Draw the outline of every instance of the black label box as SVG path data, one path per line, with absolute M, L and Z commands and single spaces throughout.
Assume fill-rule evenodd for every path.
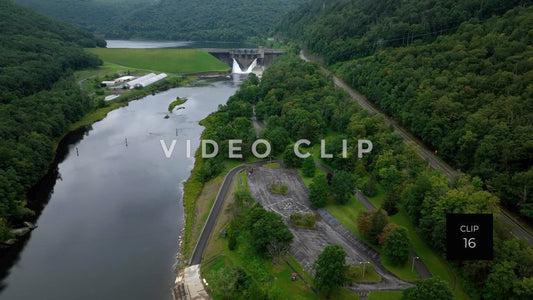
M 446 248 L 447 259 L 452 260 L 493 260 L 493 214 L 447 214 L 446 217 Z

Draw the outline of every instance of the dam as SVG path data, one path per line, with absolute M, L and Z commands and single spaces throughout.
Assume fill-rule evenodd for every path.
M 282 49 L 271 49 L 263 47 L 257 47 L 259 48 L 235 49 L 202 49 L 233 68 L 232 69 L 232 73 L 250 73 L 254 68 L 261 67 L 265 67 L 271 64 L 274 59 L 286 51 Z

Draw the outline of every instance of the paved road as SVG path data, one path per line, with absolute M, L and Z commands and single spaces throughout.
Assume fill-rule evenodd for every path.
M 393 127 L 402 137 L 406 143 L 409 142 L 416 146 L 417 154 L 423 159 L 434 169 L 439 170 L 452 182 L 461 173 L 454 169 L 435 155 L 433 151 L 429 150 L 423 142 L 412 134 L 405 128 L 400 125 L 394 120 L 384 113 L 363 95 L 338 78 L 330 71 L 322 67 L 321 66 L 322 71 L 328 76 L 332 78 L 335 85 L 345 90 L 362 107 L 367 110 L 384 116 L 387 123 Z M 503 221 L 510 225 L 511 229 L 511 234 L 516 237 L 525 240 L 533 247 L 533 236 L 532 229 L 527 227 L 527 225 L 523 225 L 514 217 L 502 207 L 498 214 Z M 304 55 L 301 51 L 299 57 L 306 61 L 312 61 Z
M 262 120 L 258 120 L 256 114 L 256 107 L 254 104 L 253 109 L 253 115 L 251 119 L 253 123 L 253 126 L 256 132 L 256 137 L 259 137 L 260 132 L 265 129 L 265 125 L 263 121 Z
M 221 186 L 219 190 L 206 222 L 203 228 L 192 255 L 190 261 L 189 265 L 191 266 L 196 265 L 201 263 L 202 257 L 206 246 L 217 219 L 219 213 L 222 207 L 223 202 L 229 189 L 231 182 L 235 174 L 236 174 L 245 168 L 245 165 L 241 165 L 234 168 L 227 173 Z
M 247 167 L 252 166 L 259 166 L 266 163 L 268 163 L 271 161 L 261 161 L 252 163 L 240 165 L 232 169 L 227 173 L 219 190 L 206 222 L 203 228 L 199 238 L 195 247 L 189 263 L 190 266 L 196 265 L 201 263 L 202 257 L 210 236 L 215 225 L 218 216 L 223 205 L 224 200 L 226 196 L 232 181 L 233 177 L 238 173 Z M 278 160 L 274 160 L 270 162 L 275 162 L 282 163 Z

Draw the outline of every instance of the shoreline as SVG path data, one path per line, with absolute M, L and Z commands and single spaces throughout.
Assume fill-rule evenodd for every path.
M 61 137 L 56 139 L 53 146 L 54 157 L 43 174 L 38 181 L 25 191 L 27 203 L 26 207 L 30 209 L 34 214 L 18 221 L 14 223 L 10 230 L 14 230 L 19 228 L 26 222 L 36 223 L 47 202 L 48 194 L 43 198 L 36 196 L 37 192 L 43 186 L 54 185 L 55 181 L 52 177 L 57 177 L 57 166 L 66 156 L 70 144 L 77 142 L 80 138 L 93 124 L 102 120 L 112 111 L 128 105 L 132 101 L 141 99 L 151 94 L 159 93 L 170 89 L 184 86 L 199 79 L 199 76 L 185 76 L 179 80 L 175 77 L 168 78 L 173 80 L 166 80 L 140 90 L 135 90 L 120 97 L 113 101 L 109 101 L 108 105 L 89 112 L 76 122 L 71 124 L 68 129 Z M 0 241 L 0 248 L 2 255 L 10 251 L 17 245 L 23 245 L 30 237 L 32 229 L 24 234 L 5 241 Z

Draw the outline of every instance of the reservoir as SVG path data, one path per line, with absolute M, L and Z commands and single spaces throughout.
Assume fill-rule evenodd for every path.
M 227 101 L 240 85 L 241 78 L 201 80 L 202 85 L 176 88 L 132 102 L 127 106 L 110 112 L 106 118 L 89 128 L 70 134 L 58 152 L 64 151 L 52 173 L 51 183 L 37 188 L 33 197 L 46 204 L 36 222 L 38 226 L 25 241 L 12 249 L 2 259 L 2 275 L 0 299 L 34 300 L 45 299 L 171 299 L 170 289 L 175 279 L 176 254 L 179 250 L 179 238 L 183 224 L 182 182 L 188 178 L 194 161 L 186 156 L 185 140 L 190 140 L 193 151 L 197 148 L 203 127 L 197 123 Z M 170 102 L 179 96 L 188 98 L 183 109 L 177 110 L 164 120 Z M 168 143 L 177 138 L 177 145 L 171 158 L 166 157 L 159 142 L 164 139 Z
M 107 40 L 107 48 L 138 48 L 142 49 L 159 48 L 191 48 L 195 49 L 204 48 L 255 48 L 258 46 L 252 43 L 240 42 L 223 42 L 217 41 L 213 42 L 191 41 L 157 41 L 147 40 L 149 41 L 137 40 L 134 41 L 130 40 Z

